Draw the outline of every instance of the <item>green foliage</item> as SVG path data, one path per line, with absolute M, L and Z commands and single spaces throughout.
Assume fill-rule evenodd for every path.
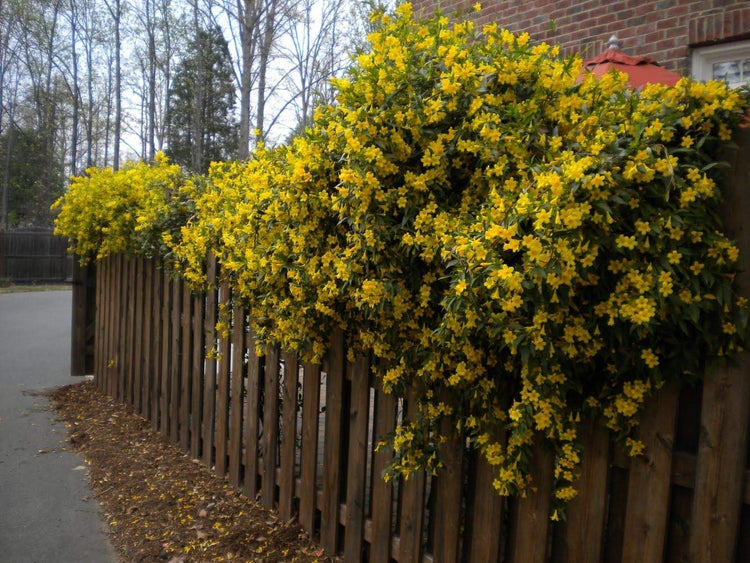
M 51 142 L 47 136 L 31 129 L 10 126 L 0 138 L 0 153 L 4 159 L 0 167 L 0 183 L 7 183 L 7 197 L 8 207 L 7 211 L 8 227 L 51 227 L 54 219 L 49 206 L 64 192 L 63 165 L 58 159 L 50 154 Z
M 235 92 L 230 57 L 226 43 L 219 27 L 213 27 L 199 32 L 197 37 L 189 46 L 190 55 L 181 62 L 174 77 L 174 83 L 170 92 L 169 133 L 167 153 L 172 160 L 194 172 L 206 173 L 210 162 L 226 160 L 234 155 L 237 144 L 237 124 L 234 114 Z

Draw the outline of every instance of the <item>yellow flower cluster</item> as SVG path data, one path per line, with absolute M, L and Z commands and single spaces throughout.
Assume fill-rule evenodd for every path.
M 166 237 L 180 273 L 196 286 L 205 285 L 204 262 L 210 251 L 219 257 L 222 278 L 250 310 L 259 344 L 274 341 L 315 361 L 324 355 L 330 332 L 337 326 L 347 331 L 350 355 L 372 353 L 386 392 L 420 389 L 417 419 L 398 428 L 391 442 L 395 455 L 389 476 L 439 468 L 444 422 L 477 447 L 496 470 L 495 486 L 501 494 L 523 494 L 529 486 L 528 452 L 540 439 L 555 448 L 555 515 L 574 495 L 580 457 L 579 424 L 602 417 L 635 456 L 643 446 L 630 437 L 645 400 L 669 378 L 694 378 L 706 360 L 741 349 L 746 333 L 747 304 L 736 298 L 732 284 L 739 253 L 716 219 L 720 196 L 715 161 L 748 104 L 742 96 L 719 83 L 699 84 L 683 78 L 675 87 L 652 85 L 634 93 L 621 73 L 579 79 L 580 59 L 559 57 L 558 49 L 490 25 L 477 32 L 470 22 L 453 23 L 439 14 L 425 23 L 413 19 L 410 4 L 401 4 L 394 15 L 374 15 L 369 51 L 360 55 L 345 78 L 336 80 L 337 102 L 318 110 L 310 130 L 286 147 L 258 149 L 246 163 L 213 163 L 206 183 L 187 182 L 195 215 Z M 94 177 L 75 181 L 58 222 L 83 250 L 100 255 L 122 249 L 95 229 L 111 228 L 109 214 L 79 232 L 72 228 L 75 218 L 88 214 L 81 187 L 94 183 Z M 114 206 L 128 194 L 107 193 Z
M 71 178 L 71 184 L 66 194 L 53 204 L 52 209 L 61 208 L 56 220 L 55 233 L 71 239 L 71 248 L 84 262 L 117 253 L 138 254 L 150 256 L 162 256 L 167 252 L 172 233 L 186 222 L 192 207 L 192 200 L 186 196 L 191 182 L 178 165 L 171 164 L 163 153 L 157 153 L 153 166 L 142 162 L 128 162 L 120 170 L 89 168 L 83 176 Z

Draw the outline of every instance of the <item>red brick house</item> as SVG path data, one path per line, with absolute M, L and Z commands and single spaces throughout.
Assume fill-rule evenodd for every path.
M 513 32 L 528 31 L 532 40 L 558 45 L 566 55 L 578 51 L 585 59 L 592 58 L 603 51 L 610 36 L 615 33 L 623 43 L 623 50 L 626 54 L 651 57 L 670 70 L 701 79 L 724 78 L 732 85 L 750 83 L 750 2 L 742 0 L 480 0 L 483 9 L 476 14 L 472 7 L 477 0 L 412 0 L 416 13 L 428 14 L 438 8 L 447 14 L 457 11 L 481 24 L 494 22 Z

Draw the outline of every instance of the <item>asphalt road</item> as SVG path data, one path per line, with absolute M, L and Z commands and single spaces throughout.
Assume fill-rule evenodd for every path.
M 35 395 L 39 391 L 79 381 L 70 375 L 71 291 L 48 291 L 0 294 L 0 563 L 85 563 L 104 563 L 117 561 L 113 548 L 106 537 L 96 502 L 88 485 L 84 461 L 66 449 L 64 424 L 55 420 L 45 398 Z

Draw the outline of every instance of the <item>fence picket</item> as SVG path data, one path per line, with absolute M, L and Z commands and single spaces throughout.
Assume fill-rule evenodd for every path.
M 169 435 L 171 442 L 175 444 L 179 442 L 180 400 L 182 394 L 181 385 L 181 313 L 182 300 L 181 293 L 182 282 L 179 278 L 171 280 L 171 304 L 170 365 L 169 374 L 170 382 L 169 386 L 170 392 L 168 422 Z
M 424 471 L 420 471 L 406 479 L 402 479 L 401 484 L 403 490 L 401 503 L 400 518 L 399 549 L 399 563 L 415 563 L 420 560 L 421 555 L 425 477 Z M 417 413 L 417 397 L 415 392 L 412 388 L 406 400 L 406 422 L 415 420 Z
M 133 364 L 133 386 L 132 393 L 133 407 L 135 412 L 140 413 L 142 404 L 142 392 L 143 384 L 142 380 L 143 374 L 143 336 L 144 328 L 143 321 L 145 296 L 143 288 L 145 263 L 143 257 L 138 257 L 135 261 L 135 279 L 134 290 L 137 301 L 135 304 L 135 313 L 133 329 L 134 333 Z
M 236 299 L 232 309 L 232 338 L 231 355 L 232 353 L 230 388 L 230 428 L 228 459 L 228 465 L 229 480 L 233 487 L 240 489 L 240 474 L 242 451 L 243 399 L 244 372 L 245 328 L 245 311 L 239 304 Z
M 262 466 L 263 473 L 262 478 L 261 503 L 268 508 L 274 508 L 275 490 L 276 465 L 278 450 L 279 426 L 279 350 L 275 347 L 269 347 L 266 352 L 264 380 L 263 425 L 262 448 L 263 455 Z
M 701 414 L 701 428 L 691 529 L 690 553 L 695 561 L 728 561 L 743 557 L 733 552 L 738 548 L 737 536 L 748 536 L 741 531 L 740 517 L 743 512 L 740 500 L 747 460 L 750 397 L 749 358 L 746 351 L 738 359 L 738 367 L 722 367 L 708 373 L 704 385 L 703 404 Z M 737 284 L 742 297 L 750 297 L 750 231 L 748 227 L 750 216 L 750 196 L 748 192 L 750 131 L 743 126 L 735 131 L 733 139 L 739 148 L 726 155 L 731 164 L 722 187 L 724 202 L 721 208 L 721 217 L 730 238 L 736 240 L 739 253 Z M 750 558 L 746 552 L 743 560 Z
M 609 461 L 609 432 L 601 426 L 585 429 L 582 433 L 583 457 L 581 474 L 576 485 L 579 494 L 571 502 L 567 512 L 567 521 L 560 526 L 559 541 L 556 552 L 562 562 L 579 563 L 596 563 L 601 560 L 606 518 L 607 488 L 607 480 Z
M 326 379 L 326 410 L 324 452 L 323 473 L 323 504 L 321 512 L 321 542 L 326 550 L 330 553 L 336 553 L 338 548 L 339 505 L 341 482 L 342 449 L 341 436 L 343 416 L 344 360 L 345 356 L 343 331 L 335 330 L 331 337 L 331 344 L 328 352 Z
M 638 433 L 645 446 L 644 455 L 631 459 L 625 520 L 624 537 L 628 539 L 623 544 L 623 561 L 662 561 L 666 540 L 671 483 L 672 449 L 676 424 L 679 388 L 675 382 L 666 385 L 660 392 L 657 400 L 653 400 L 645 407 Z
M 153 325 L 152 329 L 153 333 L 152 350 L 152 368 L 150 396 L 151 412 L 150 420 L 152 429 L 157 430 L 158 428 L 159 417 L 161 380 L 162 366 L 162 341 L 163 337 L 162 322 L 163 302 L 165 298 L 163 290 L 163 271 L 158 263 L 155 263 L 153 267 L 153 289 L 154 293 L 153 312 Z
M 117 400 L 126 403 L 125 393 L 126 387 L 126 379 L 128 371 L 129 361 L 127 348 L 128 296 L 127 276 L 129 262 L 124 255 L 118 255 L 118 282 L 126 291 L 119 291 L 118 316 L 118 331 L 117 354 L 116 371 L 117 377 L 116 396 Z
M 351 372 L 351 397 L 349 415 L 349 440 L 348 449 L 345 538 L 344 555 L 346 560 L 351 561 L 360 560 L 364 535 L 365 483 L 366 476 L 369 404 L 369 362 L 367 358 L 361 357 L 348 365 Z
M 141 403 L 141 407 L 139 412 L 143 417 L 148 417 L 150 412 L 150 394 L 152 371 L 152 362 L 153 304 L 154 297 L 153 282 L 153 278 L 154 264 L 153 260 L 144 260 L 143 279 L 143 323 L 142 346 L 142 356 Z
M 510 535 L 509 560 L 515 563 L 526 563 L 545 562 L 547 553 L 547 536 L 549 531 L 551 495 L 553 483 L 553 457 L 540 440 L 534 447 L 530 468 L 530 473 L 535 491 L 527 493 L 527 497 L 516 499 Z
M 467 515 L 469 534 L 468 561 L 476 563 L 489 562 L 496 562 L 499 556 L 502 533 L 503 500 L 493 488 L 494 471 L 492 467 L 483 456 L 475 452 L 473 456 L 475 460 L 474 469 L 473 490 L 470 514 Z
M 371 537 L 370 560 L 374 563 L 388 563 L 390 559 L 390 552 L 392 531 L 391 525 L 393 494 L 393 486 L 391 482 L 386 482 L 382 476 L 392 456 L 392 450 L 388 448 L 381 448 L 373 452 L 371 512 Z M 396 423 L 396 399 L 394 395 L 383 393 L 381 385 L 376 384 L 375 407 L 375 424 L 373 449 L 376 449 L 378 440 L 394 431 Z
M 136 299 L 135 292 L 135 260 L 126 257 L 125 262 L 125 280 L 127 284 L 125 296 L 125 307 L 123 310 L 123 316 L 125 316 L 125 331 L 124 335 L 125 339 L 123 371 L 124 381 L 123 403 L 131 405 L 133 404 L 134 375 L 136 371 L 134 367 L 135 356 L 133 351 L 135 335 L 134 330 L 135 304 Z
M 296 354 L 286 353 L 282 354 L 284 364 L 284 385 L 282 391 L 282 426 L 280 456 L 279 503 L 278 507 L 279 513 L 283 519 L 287 520 L 292 517 L 293 509 L 295 473 L 295 450 L 297 407 L 297 388 L 299 372 L 299 366 Z M 302 514 L 300 513 L 300 522 L 302 525 Z
M 299 514 L 299 520 L 301 525 L 309 534 L 313 534 L 314 530 L 316 496 L 317 498 L 316 481 L 317 458 L 318 452 L 318 412 L 320 401 L 320 365 L 305 364 L 303 372 L 303 394 L 300 477 L 301 481 L 299 495 L 300 499 Z
M 750 379 L 745 368 L 748 364 L 748 353 L 743 353 L 739 367 L 720 366 L 708 374 L 704 382 L 701 415 L 701 428 L 691 526 L 690 551 L 692 561 L 718 562 L 735 560 L 735 551 L 743 500 L 743 483 L 745 474 L 748 428 L 748 412 L 750 408 Z
M 202 428 L 202 460 L 209 467 L 213 467 L 214 453 L 214 434 L 216 399 L 216 390 L 217 368 L 215 356 L 216 352 L 216 324 L 217 290 L 214 288 L 217 274 L 217 264 L 216 257 L 212 255 L 208 258 L 207 267 L 207 279 L 209 287 L 206 293 L 204 321 L 205 345 L 205 365 L 203 395 Z
M 204 387 L 204 362 L 205 350 L 204 317 L 206 294 L 198 294 L 193 297 L 192 340 L 192 362 L 191 373 L 192 377 L 191 392 L 190 427 L 190 454 L 193 459 L 199 459 L 202 454 L 203 393 Z
M 441 448 L 444 460 L 444 465 L 437 477 L 437 488 L 434 515 L 434 545 L 433 554 L 435 561 L 458 561 L 459 537 L 461 518 L 461 501 L 463 481 L 462 468 L 463 445 L 460 438 L 454 437 L 446 442 Z M 444 420 L 441 424 L 441 433 L 445 436 L 449 436 L 452 430 L 450 421 Z
M 244 437 L 244 448 L 245 452 L 244 465 L 245 470 L 243 488 L 244 493 L 251 499 L 255 499 L 258 489 L 258 469 L 259 461 L 258 457 L 259 435 L 259 399 L 263 359 L 257 355 L 257 350 L 252 331 L 248 330 L 246 334 L 246 347 L 248 358 L 247 395 L 245 415 L 246 425 L 246 433 Z
M 171 320 L 172 295 L 170 279 L 166 271 L 162 270 L 162 295 L 161 340 L 161 356 L 159 406 L 159 413 L 158 428 L 159 432 L 166 436 L 169 436 L 169 409 L 171 392 L 170 391 L 170 370 Z
M 216 436 L 215 440 L 216 458 L 215 464 L 216 472 L 220 477 L 225 477 L 227 470 L 227 444 L 229 432 L 229 407 L 230 385 L 230 370 L 231 358 L 230 353 L 231 345 L 228 326 L 218 333 L 218 357 L 216 421 Z M 222 283 L 219 290 L 219 305 L 221 314 L 225 316 L 229 314 L 230 292 L 229 287 L 226 283 Z
M 192 337 L 192 295 L 186 283 L 182 283 L 181 299 L 182 303 L 180 327 L 181 333 L 180 366 L 180 387 L 181 391 L 180 398 L 179 421 L 179 446 L 184 451 L 188 451 L 190 443 L 192 383 L 192 349 L 194 345 Z

